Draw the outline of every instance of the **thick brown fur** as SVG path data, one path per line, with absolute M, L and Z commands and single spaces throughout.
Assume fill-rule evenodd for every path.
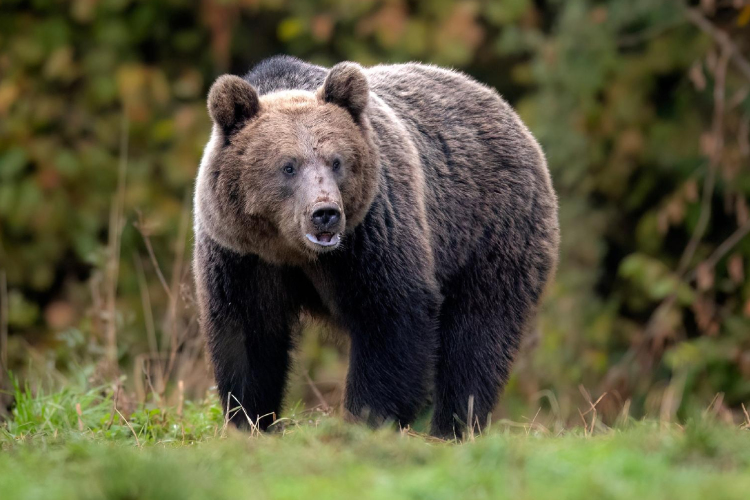
M 265 429 L 279 411 L 301 309 L 324 316 L 349 333 L 351 344 L 345 406 L 351 414 L 375 424 L 389 419 L 408 426 L 431 394 L 434 405 L 432 432 L 441 436 L 461 436 L 468 421 L 484 426 L 510 371 L 521 337 L 533 319 L 543 291 L 555 271 L 559 239 L 556 199 L 542 150 L 512 109 L 492 90 L 459 73 L 421 64 L 362 67 L 344 62 L 329 70 L 285 56 L 263 61 L 244 78 L 222 76 L 211 89 L 208 105 L 215 127 L 200 167 L 195 195 L 195 268 L 202 323 L 215 368 L 218 388 L 226 406 L 230 392 Z

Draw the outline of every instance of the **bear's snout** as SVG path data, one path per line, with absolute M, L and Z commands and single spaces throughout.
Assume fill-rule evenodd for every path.
M 311 218 L 312 222 L 316 228 L 323 232 L 329 231 L 329 229 L 336 229 L 341 217 L 341 213 L 337 206 L 329 204 L 317 208 L 312 214 Z
M 313 249 L 319 252 L 333 249 L 338 246 L 345 224 L 345 217 L 338 203 L 327 201 L 324 201 L 314 204 L 309 213 L 305 237 L 311 245 Z

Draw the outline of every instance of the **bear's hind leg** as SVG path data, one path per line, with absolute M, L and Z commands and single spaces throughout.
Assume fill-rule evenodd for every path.
M 443 287 L 445 298 L 440 315 L 440 344 L 435 383 L 434 410 L 431 432 L 437 436 L 449 439 L 462 438 L 468 424 L 475 431 L 485 428 L 500 391 L 507 381 L 512 363 L 528 320 L 534 310 L 543 286 L 538 274 L 525 268 L 526 258 L 516 260 L 496 254 L 477 256 L 457 277 Z

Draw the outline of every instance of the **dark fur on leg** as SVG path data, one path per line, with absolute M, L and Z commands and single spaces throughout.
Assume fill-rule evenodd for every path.
M 440 301 L 437 284 L 432 277 L 431 260 L 424 257 L 428 250 L 419 250 L 415 238 L 406 243 L 404 229 L 384 223 L 398 205 L 396 197 L 388 201 L 382 198 L 375 201 L 368 220 L 356 229 L 345 251 L 321 260 L 321 264 L 311 269 L 312 281 L 325 283 L 320 295 L 335 305 L 333 317 L 350 335 L 351 343 L 344 409 L 352 415 L 366 421 L 371 425 L 393 422 L 403 427 L 410 425 L 424 405 L 433 380 L 437 349 L 437 317 Z M 383 235 L 389 236 L 390 246 L 384 245 Z
M 532 219 L 525 221 L 520 216 L 512 228 L 499 224 L 488 229 L 482 249 L 467 263 L 465 270 L 443 286 L 445 298 L 440 314 L 440 351 L 435 384 L 435 411 L 433 415 L 431 432 L 436 436 L 451 439 L 464 437 L 468 427 L 475 431 L 485 430 L 491 412 L 503 387 L 508 379 L 511 367 L 522 338 L 534 314 L 545 284 L 554 267 L 554 261 L 540 244 L 551 236 Z M 514 230 L 527 234 L 526 245 L 508 245 L 503 243 Z
M 241 256 L 221 247 L 208 238 L 198 234 L 196 249 L 196 278 L 202 311 L 203 328 L 214 367 L 216 380 L 224 411 L 242 405 L 243 410 L 232 413 L 231 422 L 242 428 L 249 426 L 245 413 L 264 431 L 279 414 L 289 363 L 289 352 L 293 345 L 293 337 L 298 323 L 300 307 L 298 297 L 288 291 L 288 283 L 296 281 L 295 287 L 300 287 L 300 278 L 292 277 L 294 271 L 264 263 L 256 255 Z
M 420 291 L 409 297 L 408 302 L 397 307 L 393 302 L 389 304 L 369 304 L 368 320 L 360 322 L 351 331 L 351 344 L 346 391 L 345 407 L 348 412 L 365 420 L 371 425 L 376 426 L 390 420 L 402 427 L 410 425 L 424 405 L 433 375 L 436 350 L 436 331 L 433 311 L 437 310 L 435 297 L 428 291 Z

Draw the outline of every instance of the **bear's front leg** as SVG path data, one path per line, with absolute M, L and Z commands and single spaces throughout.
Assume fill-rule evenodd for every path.
M 374 426 L 387 422 L 394 422 L 403 427 L 409 425 L 426 402 L 434 371 L 437 347 L 437 320 L 440 298 L 437 288 L 429 279 L 420 277 L 420 271 L 401 272 L 402 267 L 374 259 L 364 260 L 363 270 L 354 265 L 355 272 L 340 292 L 340 311 L 351 338 L 349 365 L 345 395 L 345 409 L 356 418 L 361 419 Z
M 234 409 L 229 416 L 231 422 L 241 428 L 247 428 L 252 425 L 264 430 L 278 417 L 290 361 L 289 352 L 292 346 L 292 332 L 299 320 L 299 303 L 288 283 L 295 279 L 287 274 L 291 271 L 262 262 L 257 256 L 236 254 L 220 246 L 199 232 L 196 236 L 195 272 L 202 327 L 214 368 L 216 381 L 224 412 Z

